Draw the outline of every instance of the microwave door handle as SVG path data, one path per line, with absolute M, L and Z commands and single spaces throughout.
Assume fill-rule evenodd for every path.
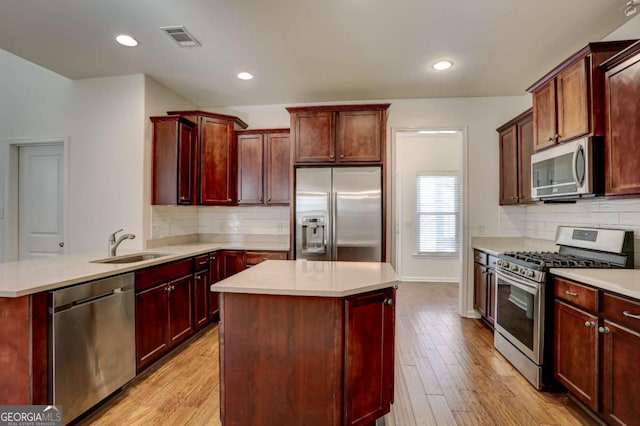
M 577 167 L 578 155 L 580 151 L 583 151 L 583 147 L 581 144 L 577 144 L 573 154 L 572 161 L 572 173 L 574 181 L 575 182 L 577 187 L 581 187 L 583 183 L 584 179 L 579 179 L 577 172 Z M 584 159 L 584 154 L 583 157 Z

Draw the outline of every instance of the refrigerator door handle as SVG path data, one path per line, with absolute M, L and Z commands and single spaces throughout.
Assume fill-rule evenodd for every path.
M 337 206 L 338 202 L 338 195 L 337 191 L 332 193 L 331 208 L 331 212 L 332 218 L 331 222 L 332 242 L 332 247 L 331 260 L 336 261 L 338 260 L 337 234 L 338 210 Z
M 324 237 L 325 253 L 327 249 L 331 247 L 331 240 L 328 240 L 328 236 L 329 232 L 334 232 L 330 229 L 326 229 L 326 232 L 324 233 Z M 327 202 L 327 206 L 329 215 L 333 214 L 332 213 L 332 205 L 331 192 L 326 192 Z M 326 227 L 328 228 L 333 225 L 331 225 L 331 221 L 329 221 L 329 226 Z M 330 252 L 330 256 L 332 255 Z

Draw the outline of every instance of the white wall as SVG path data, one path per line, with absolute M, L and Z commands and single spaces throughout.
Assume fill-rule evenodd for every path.
M 396 194 L 400 205 L 399 222 L 400 236 L 399 240 L 398 273 L 402 281 L 455 282 L 459 282 L 461 277 L 460 262 L 460 256 L 456 255 L 452 257 L 417 255 L 416 213 L 417 209 L 416 200 L 416 193 L 417 189 L 416 180 L 417 173 L 423 171 L 434 171 L 461 172 L 463 139 L 462 133 L 452 134 L 423 134 L 399 132 L 395 136 L 395 162 L 396 178 L 399 183 L 399 194 Z
M 16 237 L 16 229 L 9 229 L 9 221 L 12 215 L 17 215 L 17 206 L 7 201 L 9 186 L 8 176 L 9 166 L 9 146 L 7 138 L 37 138 L 53 136 L 64 137 L 69 135 L 71 118 L 70 110 L 72 81 L 0 49 L 0 69 L 2 73 L 0 80 L 0 245 L 0 262 L 10 255 L 6 251 L 10 234 Z

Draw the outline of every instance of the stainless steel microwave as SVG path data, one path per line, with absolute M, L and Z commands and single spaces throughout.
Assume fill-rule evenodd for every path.
M 543 200 L 549 199 L 590 197 L 603 194 L 604 186 L 604 166 L 603 141 L 601 137 L 583 137 L 548 149 L 531 155 L 532 191 L 532 198 Z

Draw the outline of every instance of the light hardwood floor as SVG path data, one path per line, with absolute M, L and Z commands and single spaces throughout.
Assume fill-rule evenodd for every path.
M 455 425 L 570 425 L 596 424 L 564 395 L 537 392 L 493 347 L 493 334 L 477 320 L 460 318 L 457 314 L 457 284 L 401 283 L 397 293 L 395 403 L 390 414 L 386 416 L 385 423 L 392 426 Z M 147 371 L 79 423 L 82 425 L 219 425 L 219 402 L 217 326 L 212 326 Z

